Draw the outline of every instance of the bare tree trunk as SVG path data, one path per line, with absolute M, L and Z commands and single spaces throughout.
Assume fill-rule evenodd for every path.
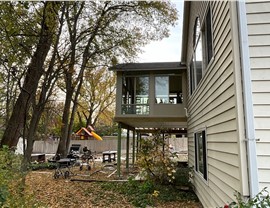
M 62 119 L 61 138 L 60 139 L 57 152 L 63 156 L 67 155 L 68 142 L 69 138 L 70 124 L 70 112 L 72 99 L 75 88 L 77 84 L 77 80 L 73 80 L 73 74 L 75 70 L 74 69 L 76 62 L 76 47 L 77 43 L 76 39 L 77 27 L 77 22 L 84 6 L 84 2 L 81 3 L 80 8 L 75 15 L 71 17 L 69 11 L 69 6 L 70 6 L 68 2 L 66 2 L 67 7 L 66 18 L 69 34 L 70 35 L 71 51 L 69 67 L 65 74 L 66 92 L 66 96 L 63 114 Z M 71 23 L 73 20 L 73 26 Z
M 10 100 L 11 102 L 10 98 L 10 94 L 11 94 L 10 90 L 11 74 L 10 69 L 8 69 L 7 79 L 7 83 L 6 96 L 6 114 L 5 123 L 7 124 L 10 117 Z
M 31 120 L 29 127 L 29 129 L 27 133 L 27 145 L 24 157 L 24 164 L 28 164 L 30 162 L 31 156 L 33 150 L 34 140 L 35 135 L 38 124 L 39 121 L 42 114 L 42 109 L 35 109 L 32 117 Z
M 70 138 L 68 138 L 71 127 L 72 129 L 73 121 L 69 120 L 70 110 L 73 94 L 80 93 L 81 88 L 80 81 L 81 80 L 87 65 L 91 57 L 95 55 L 96 51 L 90 53 L 89 50 L 92 43 L 93 43 L 96 36 L 101 25 L 102 20 L 105 14 L 105 11 L 102 11 L 92 32 L 83 50 L 82 61 L 81 67 L 78 75 L 76 78 L 72 77 L 72 73 L 73 73 L 76 62 L 76 51 L 77 41 L 76 43 L 77 37 L 77 22 L 80 15 L 84 7 L 84 3 L 82 3 L 80 8 L 74 16 L 70 17 L 68 11 L 66 18 L 68 23 L 71 46 L 71 54 L 69 68 L 66 73 L 66 97 L 64 111 L 63 115 L 62 122 L 61 136 L 57 152 L 60 154 L 65 155 L 67 154 L 67 150 Z M 73 21 L 73 25 L 71 24 L 71 20 Z M 77 86 L 76 92 L 74 91 Z
M 92 125 L 93 123 L 92 124 L 93 110 L 93 106 L 91 103 L 90 107 L 91 106 L 89 110 L 89 115 L 90 116 L 86 117 L 86 126 Z
M 83 76 L 81 76 L 76 92 L 73 102 L 73 106 L 71 115 L 70 120 L 68 133 L 66 145 L 66 149 L 68 150 L 70 143 L 71 136 L 72 132 L 73 124 L 74 124 L 74 120 L 77 109 L 78 103 L 78 99 L 83 80 Z
M 61 137 L 59 143 L 57 153 L 61 154 L 62 156 L 66 156 L 67 154 L 67 150 L 66 145 L 67 147 L 67 141 L 69 126 L 69 121 L 70 111 L 72 99 L 73 89 L 72 91 L 67 89 L 65 102 L 63 114 L 62 119 Z
M 26 137 L 27 139 L 27 146 L 26 151 L 24 157 L 24 164 L 26 164 L 30 163 L 31 159 L 31 154 L 33 150 L 34 140 L 36 134 L 37 128 L 39 122 L 47 102 L 49 98 L 52 94 L 54 87 L 59 76 L 60 68 L 55 69 L 54 71 L 54 65 L 55 65 L 58 48 L 59 41 L 62 31 L 65 8 L 63 5 L 62 10 L 62 15 L 60 21 L 60 25 L 59 29 L 54 46 L 52 56 L 41 88 L 42 89 L 40 95 L 38 103 L 37 105 L 34 97 L 33 99 L 33 111 L 31 119 L 28 133 Z

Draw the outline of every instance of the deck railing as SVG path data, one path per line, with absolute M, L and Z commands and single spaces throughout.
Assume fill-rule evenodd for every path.
M 122 104 L 122 114 L 130 114 L 141 115 L 145 115 L 149 114 L 149 105 L 147 104 Z

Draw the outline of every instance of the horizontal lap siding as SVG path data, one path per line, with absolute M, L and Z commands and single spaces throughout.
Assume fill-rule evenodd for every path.
M 233 192 L 236 190 L 240 191 L 240 184 L 241 176 L 239 166 L 240 166 L 238 157 L 239 153 L 236 112 L 234 68 L 232 50 L 232 38 L 230 26 L 230 20 L 229 3 L 225 1 L 210 2 L 212 7 L 213 15 L 213 19 L 214 59 L 191 97 L 189 94 L 188 103 L 188 115 L 189 161 L 190 166 L 195 166 L 194 139 L 194 133 L 199 130 L 206 129 L 207 139 L 207 153 L 208 175 L 208 182 L 204 181 L 199 174 L 195 174 L 194 183 L 197 195 L 205 207 L 216 207 L 224 205 L 226 202 L 234 200 Z M 202 17 L 205 13 L 206 6 L 206 2 L 195 3 L 191 2 L 191 7 L 192 15 L 190 16 L 189 37 L 188 46 L 187 63 L 190 63 L 192 52 L 192 45 L 193 29 L 196 16 L 199 15 L 203 21 Z
M 261 2 L 255 1 L 248 1 L 246 4 L 248 28 L 248 35 L 251 71 L 251 72 L 254 112 L 254 118 L 256 139 L 260 139 L 257 142 L 257 153 L 258 169 L 260 188 L 261 189 L 267 185 L 270 190 L 270 1 L 265 1 Z

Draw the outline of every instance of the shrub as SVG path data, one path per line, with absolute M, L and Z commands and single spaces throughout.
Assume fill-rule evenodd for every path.
M 173 185 L 178 186 L 185 186 L 190 188 L 194 187 L 193 186 L 190 180 L 191 174 L 193 171 L 193 167 L 177 167 L 176 170 L 175 177 L 175 181 L 174 179 Z
M 270 199 L 269 192 L 265 189 L 267 189 L 266 187 L 262 189 L 262 191 L 258 193 L 255 197 L 247 199 L 243 198 L 239 192 L 235 192 L 236 202 L 232 202 L 228 205 L 225 205 L 224 208 L 251 208 L 249 207 L 265 208 L 270 207 Z
M 0 207 L 8 207 L 12 208 L 13 207 L 38 207 L 38 203 L 30 196 L 24 193 L 25 183 L 25 179 L 26 173 L 21 170 L 22 164 L 22 156 L 17 155 L 11 150 L 6 146 L 0 149 Z
M 171 183 L 175 180 L 175 176 L 177 163 L 173 159 L 177 155 L 171 152 L 168 145 L 165 142 L 160 136 L 160 134 L 155 134 L 152 138 L 148 138 L 142 139 L 137 161 L 138 166 L 144 171 L 145 171 L 147 179 L 158 183 L 165 184 Z
M 9 148 L 5 146 L 1 149 L 0 150 L 0 206 L 3 206 L 9 197 L 10 195 L 10 191 L 9 189 L 11 181 L 16 180 L 19 172 L 20 172 L 21 158 L 20 158 L 13 153 L 13 152 L 8 149 Z

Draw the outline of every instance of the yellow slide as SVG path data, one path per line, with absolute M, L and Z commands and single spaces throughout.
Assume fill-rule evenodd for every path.
M 96 139 L 101 141 L 102 139 L 100 136 L 93 131 L 91 131 L 92 136 Z

